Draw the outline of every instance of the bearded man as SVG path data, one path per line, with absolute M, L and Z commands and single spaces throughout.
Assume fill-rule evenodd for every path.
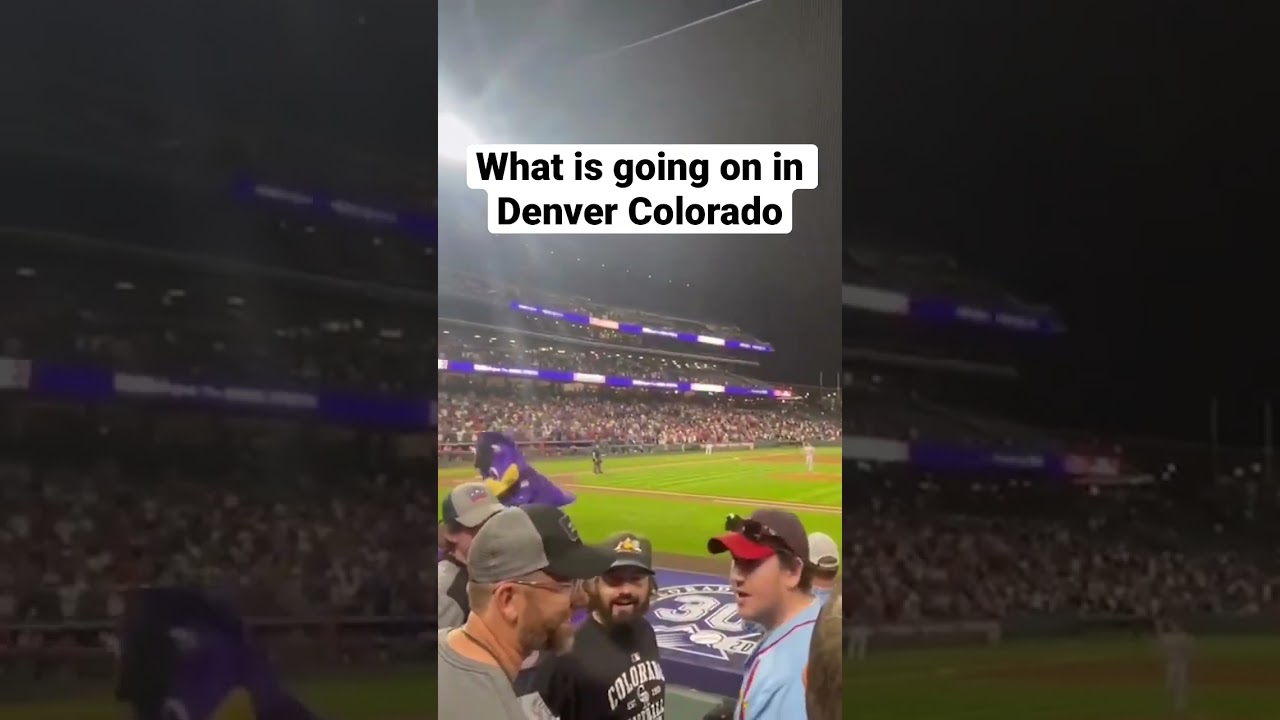
M 618 533 L 599 546 L 613 555 L 613 563 L 603 575 L 584 583 L 589 614 L 586 620 L 576 631 L 568 652 L 544 658 L 537 666 L 525 672 L 516 685 L 524 695 L 527 715 L 534 720 L 552 717 L 561 720 L 665 720 L 666 681 L 663 674 L 656 634 L 645 616 L 656 588 L 651 541 L 633 533 Z

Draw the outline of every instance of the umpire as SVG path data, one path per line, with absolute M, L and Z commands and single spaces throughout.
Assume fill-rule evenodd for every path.
M 592 451 L 593 474 L 599 475 L 603 473 L 603 455 L 600 447 L 598 444 L 593 446 Z
M 443 501 L 441 512 L 440 544 L 445 556 L 438 562 L 438 628 L 443 629 L 462 626 L 471 610 L 466 590 L 469 577 L 467 566 L 472 541 L 475 535 L 488 519 L 503 509 L 503 505 L 495 499 L 483 482 L 470 482 L 456 486 Z
M 585 587 L 590 615 L 576 631 L 570 652 L 549 658 L 517 678 L 516 684 L 531 720 L 542 720 L 538 710 L 548 710 L 560 720 L 665 720 L 666 687 L 655 632 L 645 616 L 656 588 L 651 541 L 633 533 L 618 533 L 601 545 L 615 557 L 611 567 L 603 576 L 586 582 Z M 531 702 L 529 696 L 540 696 L 541 703 Z

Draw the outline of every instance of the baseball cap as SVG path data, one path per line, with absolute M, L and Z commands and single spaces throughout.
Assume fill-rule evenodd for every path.
M 613 558 L 610 568 L 627 567 L 635 567 L 643 569 L 651 574 L 654 572 L 653 565 L 652 543 L 646 538 L 632 533 L 623 532 L 609 536 L 600 546 L 612 554 Z
M 546 505 L 531 505 L 503 509 L 491 517 L 476 534 L 470 551 L 468 565 L 472 582 L 493 583 L 513 579 L 542 570 L 567 580 L 582 580 L 596 577 L 608 570 L 614 560 L 612 553 L 584 544 L 570 518 L 558 508 Z
M 502 510 L 504 506 L 496 500 L 485 485 L 480 482 L 467 482 L 454 487 L 443 502 L 441 515 L 444 522 L 455 522 L 467 528 L 474 528 L 483 524 L 488 519 Z
M 809 551 L 809 560 L 814 566 L 825 569 L 834 569 L 840 565 L 839 549 L 833 538 L 823 532 L 815 532 L 808 535 Z
M 728 552 L 736 559 L 749 560 L 763 560 L 776 554 L 776 548 L 763 540 L 771 539 L 802 559 L 806 559 L 810 556 L 808 538 L 802 521 L 793 513 L 777 509 L 761 509 L 754 512 L 740 528 L 726 534 L 710 539 L 707 544 L 708 553 L 717 554 Z M 728 526 L 744 522 L 730 515 Z

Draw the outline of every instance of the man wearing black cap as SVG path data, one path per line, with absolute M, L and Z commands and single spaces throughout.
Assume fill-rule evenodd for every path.
M 632 533 L 618 533 L 600 545 L 614 557 L 610 570 L 585 585 L 590 616 L 576 631 L 571 651 L 539 664 L 516 684 L 541 702 L 531 703 L 530 718 L 538 718 L 537 710 L 543 707 L 560 720 L 664 720 L 666 688 L 656 636 L 645 616 L 655 587 L 651 541 Z
M 776 509 L 761 509 L 745 519 L 731 515 L 726 522 L 726 533 L 708 540 L 708 551 L 715 554 L 728 552 L 734 558 L 730 578 L 735 594 L 740 618 L 761 625 L 765 634 L 747 661 L 742 688 L 735 702 L 730 702 L 705 716 L 738 720 L 793 720 L 806 716 L 803 670 L 807 660 L 812 633 L 822 603 L 812 593 L 813 568 L 809 561 L 810 551 L 807 532 L 795 513 Z
M 471 578 L 466 590 L 472 609 L 463 627 L 439 631 L 437 680 L 441 689 L 437 703 L 439 720 L 525 720 L 525 712 L 511 684 L 526 658 L 539 651 L 562 652 L 572 640 L 571 619 L 578 582 L 597 577 L 609 569 L 615 558 L 610 554 L 584 544 L 570 518 L 558 509 L 544 504 L 504 509 L 490 517 L 474 538 L 467 563 Z
M 439 535 L 444 557 L 438 562 L 438 628 L 456 627 L 465 622 L 471 608 L 465 590 L 469 579 L 467 563 L 474 536 L 487 520 L 503 509 L 503 505 L 496 500 L 482 482 L 468 482 L 453 488 L 442 504 Z

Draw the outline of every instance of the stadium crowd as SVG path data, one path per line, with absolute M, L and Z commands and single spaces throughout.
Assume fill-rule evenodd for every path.
M 1044 482 L 1044 478 L 999 481 L 925 476 L 905 469 L 863 468 L 846 472 L 845 571 L 846 611 L 854 620 L 869 624 L 936 620 L 1013 619 L 1039 617 L 1149 617 L 1163 613 L 1255 614 L 1280 611 L 1280 544 L 1228 530 L 1222 515 L 1205 516 L 1203 503 L 1179 501 L 1159 485 L 1140 487 L 1084 487 Z
M 807 408 L 781 404 L 774 400 L 702 401 L 648 391 L 631 394 L 590 392 L 549 394 L 535 398 L 511 393 L 442 389 L 439 397 L 438 440 L 441 446 L 470 443 L 479 430 L 505 431 L 521 442 L 556 443 L 598 443 L 606 445 L 678 445 L 683 444 L 823 441 L 839 439 L 839 419 L 829 418 Z
M 636 352 L 617 347 L 581 346 L 563 342 L 493 333 L 488 337 L 482 334 L 473 334 L 469 340 L 452 331 L 443 331 L 438 338 L 439 355 L 441 359 L 460 360 L 516 369 L 543 369 L 604 374 L 657 382 L 702 382 L 754 388 L 769 387 L 766 383 L 730 371 L 726 365 L 706 357 L 678 357 Z
M 158 416 L 142 411 L 6 402 L 0 430 L 0 623 L 79 621 L 110 618 L 122 612 L 122 592 L 139 584 L 193 584 L 217 588 L 254 616 L 407 615 L 434 612 L 428 561 L 435 543 L 435 496 L 415 479 L 424 469 L 397 459 L 391 441 L 335 429 L 310 433 L 295 423 L 272 420 L 240 420 L 194 412 L 167 412 Z M 305 457 L 288 447 L 305 442 Z M 0 647 L 16 640 L 0 636 Z
M 471 301 L 478 304 L 475 308 L 503 314 L 511 312 L 510 304 L 514 302 L 618 322 L 699 335 L 710 335 L 724 338 L 751 339 L 750 335 L 736 326 L 713 323 L 704 323 L 631 309 L 605 305 L 583 297 L 548 292 L 534 288 L 495 285 L 493 279 L 457 272 L 440 277 L 439 291 L 442 297 L 442 307 L 455 308 L 451 301 Z M 600 327 L 561 323 L 553 319 L 524 313 L 513 313 L 532 323 L 530 329 L 564 328 L 569 327 L 602 332 L 601 338 L 634 337 Z M 645 336 L 644 342 L 662 341 L 661 336 Z

